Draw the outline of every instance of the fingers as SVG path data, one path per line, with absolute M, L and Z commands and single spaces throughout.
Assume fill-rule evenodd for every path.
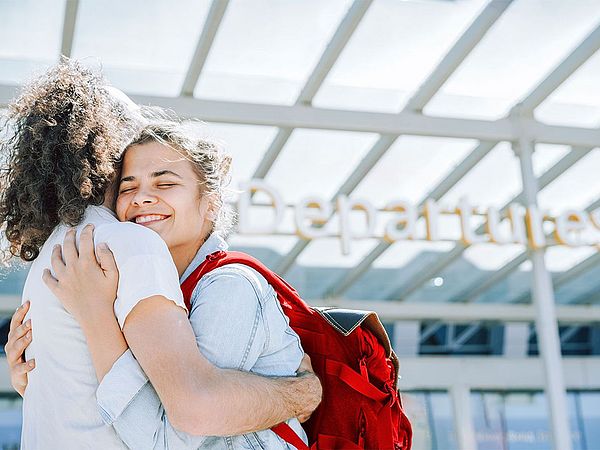
M 42 279 L 49 289 L 56 295 L 59 283 L 57 279 L 53 277 L 50 271 L 51 270 L 45 269 L 42 275 Z
M 79 257 L 95 261 L 96 257 L 94 253 L 94 249 L 93 232 L 94 228 L 93 224 L 87 224 L 83 229 L 80 235 L 79 246 Z
M 31 319 L 30 319 L 13 329 L 9 334 L 8 341 L 4 348 L 9 364 L 10 365 L 24 360 L 23 356 L 26 348 L 28 347 L 32 340 Z
M 13 315 L 11 319 L 9 331 L 9 339 L 11 334 L 17 327 L 21 325 L 26 314 L 29 311 L 30 303 L 31 302 L 27 301 L 18 307 L 16 311 Z
M 8 344 L 6 349 L 5 349 L 9 365 L 14 365 L 15 363 L 19 363 L 24 360 L 24 354 L 27 347 L 31 344 L 32 340 L 32 331 L 28 330 L 24 336 Z
M 17 327 L 9 334 L 9 339 L 8 337 L 9 342 L 14 341 L 24 336 L 31 328 L 31 319 L 30 319 L 23 323 Z
M 73 264 L 77 260 L 79 256 L 76 244 L 76 229 L 72 228 L 66 232 L 63 244 L 62 254 L 66 265 Z
M 32 359 L 26 362 L 15 364 L 11 369 L 13 375 L 20 375 L 25 374 L 29 372 L 35 368 L 35 359 Z
M 100 243 L 96 248 L 96 253 L 98 261 L 103 271 L 111 273 L 118 273 L 117 265 L 113 254 L 106 243 Z
M 51 256 L 51 264 L 54 271 L 58 277 L 65 272 L 66 266 L 63 260 L 62 251 L 61 246 L 57 244 L 53 248 Z

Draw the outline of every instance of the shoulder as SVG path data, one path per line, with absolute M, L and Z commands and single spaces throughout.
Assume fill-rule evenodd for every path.
M 129 222 L 114 222 L 102 224 L 95 227 L 94 238 L 96 244 L 103 242 L 107 243 L 112 251 L 122 253 L 133 255 L 163 255 L 168 254 L 168 249 L 165 243 L 157 233 L 145 227 Z
M 265 278 L 253 269 L 242 264 L 230 264 L 214 270 L 201 279 L 201 283 L 213 283 L 232 282 L 247 285 L 249 285 L 259 293 L 263 294 L 267 287 L 269 286 Z
M 250 297 L 260 301 L 273 292 L 272 289 L 264 277 L 252 269 L 241 264 L 231 264 L 214 270 L 202 277 L 194 290 L 192 297 L 192 302 L 202 297 L 203 301 L 213 297 L 226 297 L 232 301 L 247 299 Z

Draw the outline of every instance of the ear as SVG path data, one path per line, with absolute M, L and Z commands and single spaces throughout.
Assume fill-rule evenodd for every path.
M 204 215 L 205 219 L 213 223 L 215 222 L 218 216 L 218 212 L 215 195 L 211 194 L 201 196 L 200 205 L 200 212 Z

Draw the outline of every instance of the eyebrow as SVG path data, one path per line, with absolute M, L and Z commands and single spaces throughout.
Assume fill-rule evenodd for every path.
M 180 179 L 183 179 L 183 177 L 176 173 L 170 170 L 160 170 L 162 171 L 153 172 L 151 175 L 152 178 L 161 177 L 159 176 L 168 175 L 172 175 Z
M 184 179 L 180 175 L 170 170 L 161 170 L 159 171 L 153 172 L 151 175 L 152 178 L 156 178 L 165 175 L 172 175 L 180 179 Z M 129 177 L 125 177 L 121 178 L 120 183 L 133 181 L 135 180 L 135 176 L 127 176 Z

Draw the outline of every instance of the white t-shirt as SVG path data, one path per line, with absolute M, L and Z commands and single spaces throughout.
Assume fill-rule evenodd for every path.
M 43 246 L 39 255 L 32 265 L 26 281 L 23 293 L 23 301 L 30 300 L 31 306 L 27 316 L 32 320 L 33 340 L 26 353 L 27 359 L 36 358 L 36 369 L 30 373 L 23 405 L 23 424 L 21 446 L 22 450 L 52 449 L 126 449 L 111 427 L 104 423 L 98 410 L 96 399 L 97 379 L 85 337 L 78 323 L 63 307 L 42 280 L 43 269 L 51 267 L 50 258 L 54 244 L 62 244 L 68 227 L 60 224 L 54 231 Z M 165 242 L 153 231 L 132 223 L 119 223 L 109 209 L 102 207 L 88 207 L 83 221 L 78 227 L 78 233 L 88 222 L 95 225 L 95 243 L 107 242 L 114 255 L 119 269 L 119 285 L 114 309 L 119 322 L 122 328 L 128 314 L 140 300 L 156 295 L 161 295 L 172 300 L 181 307 L 185 307 L 178 281 L 178 274 Z

